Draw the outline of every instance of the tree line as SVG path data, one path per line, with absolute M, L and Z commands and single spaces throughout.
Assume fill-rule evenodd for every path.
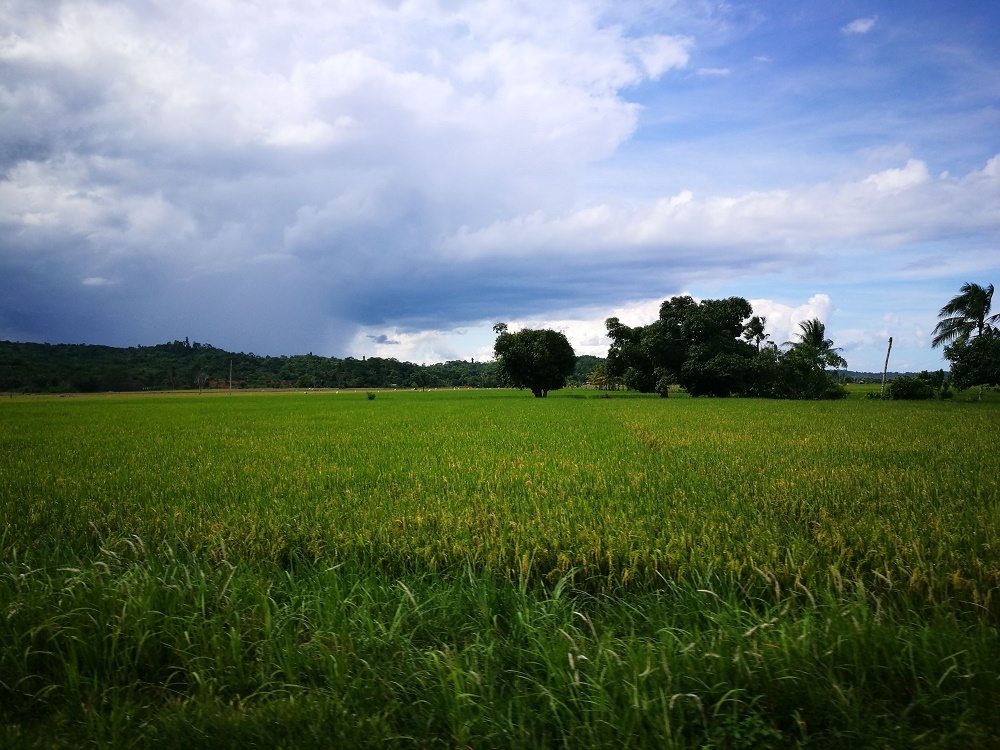
M 845 398 L 847 390 L 828 375 L 827 368 L 848 365 L 827 335 L 824 324 L 817 319 L 802 322 L 797 340 L 782 349 L 766 334 L 766 318 L 754 315 L 750 303 L 741 297 L 696 302 L 691 296 L 678 296 L 662 302 L 657 320 L 645 326 L 627 327 L 617 318 L 607 318 L 606 327 L 611 344 L 606 361 L 591 371 L 591 383 L 601 388 L 619 384 L 630 390 L 667 396 L 671 386 L 679 386 L 693 396 L 727 397 L 732 396 L 814 399 Z M 565 336 L 554 331 L 525 330 L 512 334 L 504 323 L 500 323 L 493 329 L 499 334 L 494 349 L 501 383 L 531 389 L 537 397 L 560 387 L 560 373 L 568 373 L 573 352 Z
M 824 323 L 817 318 L 802 322 L 794 340 L 776 344 L 766 332 L 766 318 L 754 315 L 751 304 L 741 296 L 697 302 L 686 294 L 663 301 L 657 320 L 645 326 L 628 327 L 615 317 L 605 320 L 611 344 L 606 361 L 592 368 L 589 383 L 601 389 L 624 388 L 666 397 L 672 386 L 680 386 L 692 396 L 734 396 L 797 399 L 843 399 L 848 391 L 831 376 L 830 369 L 847 367 L 847 363 L 827 335 Z M 994 287 L 967 283 L 940 311 L 932 346 L 944 346 L 945 357 L 951 364 L 951 380 L 959 390 L 974 385 L 984 386 L 1000 384 L 1000 314 L 990 314 Z M 561 387 L 573 369 L 574 353 L 565 335 L 555 331 L 526 329 L 512 334 L 505 323 L 497 323 L 494 351 L 498 378 L 504 385 L 530 389 L 537 398 Z M 908 399 L 951 396 L 950 385 L 943 371 L 936 374 L 923 373 L 916 378 L 899 378 L 887 397 Z
M 228 388 L 231 370 L 233 388 L 375 388 L 489 387 L 497 385 L 493 363 L 458 360 L 426 367 L 390 358 L 329 358 L 311 354 L 278 357 L 232 352 L 185 339 L 159 345 L 118 348 L 104 346 L 0 342 L 0 390 L 30 392 L 83 392 L 218 388 Z
M 419 365 L 390 358 L 333 358 L 310 354 L 278 357 L 232 352 L 186 339 L 158 345 L 118 348 L 104 346 L 0 342 L 0 392 L 80 392 L 220 388 L 233 388 L 375 388 L 510 387 L 527 388 L 539 397 L 567 385 L 589 385 L 604 389 L 623 388 L 666 396 L 673 385 L 695 396 L 738 396 L 805 399 L 843 398 L 847 392 L 829 370 L 848 366 L 818 318 L 802 322 L 794 341 L 773 342 L 766 332 L 766 318 L 755 315 L 749 302 L 741 297 L 696 302 L 690 295 L 664 300 L 656 320 L 645 326 L 628 327 L 615 317 L 605 323 L 611 343 L 607 357 L 577 356 L 563 333 L 546 329 L 511 332 L 503 322 L 495 325 L 494 363 L 457 360 L 431 365 Z M 1000 314 L 990 312 L 994 287 L 967 283 L 940 311 L 932 345 L 943 349 L 952 371 L 896 383 L 895 397 L 922 398 L 946 392 L 948 381 L 957 388 L 1000 385 Z

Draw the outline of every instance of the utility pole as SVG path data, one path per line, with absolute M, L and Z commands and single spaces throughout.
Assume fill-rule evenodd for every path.
M 880 392 L 880 396 L 884 395 L 885 382 L 890 352 L 891 352 L 892 342 L 892 337 L 890 337 L 888 341 L 888 345 L 884 368 L 883 371 L 882 382 Z
M 232 358 L 230 362 L 229 384 L 229 395 L 232 395 Z

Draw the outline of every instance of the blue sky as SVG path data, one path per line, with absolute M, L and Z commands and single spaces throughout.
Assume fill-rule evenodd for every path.
M 719 2 L 430 0 L 353 2 L 216 0 L 212 2 L 6 1 L 0 10 L 0 339 L 131 346 L 184 338 L 253 353 L 389 356 L 417 362 L 490 357 L 493 322 L 564 329 L 578 353 L 606 354 L 603 321 L 612 315 L 634 325 L 651 321 L 662 299 L 685 292 L 697 298 L 748 297 L 778 343 L 790 339 L 802 319 L 820 317 L 853 369 L 880 370 L 888 336 L 894 336 L 892 370 L 938 369 L 945 363 L 929 343 L 937 311 L 965 281 L 1000 284 L 1000 4 L 993 2 Z

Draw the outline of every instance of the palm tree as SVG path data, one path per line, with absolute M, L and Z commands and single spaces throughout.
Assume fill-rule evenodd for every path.
M 847 367 L 847 362 L 837 353 L 841 350 L 833 346 L 833 341 L 826 338 L 825 325 L 817 318 L 800 322 L 799 327 L 798 342 L 793 343 L 793 347 L 801 349 L 810 348 L 815 355 L 815 361 L 824 368 L 829 367 Z
M 756 346 L 757 351 L 760 351 L 762 343 L 768 339 L 768 335 L 765 330 L 767 319 L 762 316 L 752 316 L 744 327 L 742 338 L 748 342 Z
M 986 326 L 1000 321 L 1000 313 L 989 315 L 994 288 L 992 284 L 985 287 L 967 281 L 960 289 L 960 293 L 951 299 L 939 312 L 940 319 L 933 332 L 932 348 L 958 341 L 967 342 L 973 333 L 981 336 Z
M 990 315 L 991 305 L 994 288 L 992 284 L 984 287 L 974 283 L 967 282 L 960 287 L 960 293 L 951 299 L 939 312 L 939 321 L 933 332 L 932 347 L 937 347 L 943 344 L 967 344 L 974 334 L 978 337 L 1000 320 L 1000 312 Z M 982 399 L 983 388 L 980 384 L 978 398 Z
M 599 390 L 618 390 L 620 383 L 619 379 L 609 374 L 606 362 L 601 362 L 594 367 L 590 372 L 588 378 L 588 384 Z

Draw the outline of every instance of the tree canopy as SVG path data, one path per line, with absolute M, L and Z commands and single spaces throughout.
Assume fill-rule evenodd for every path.
M 337 358 L 314 355 L 272 356 L 229 352 L 207 344 L 182 340 L 151 346 L 116 348 L 107 346 L 0 342 L 0 391 L 49 392 L 137 391 L 144 390 L 207 388 L 228 388 L 231 366 L 234 388 L 340 388 L 489 387 L 496 385 L 495 366 L 492 362 L 455 361 L 423 366 L 390 358 Z
M 1000 321 L 1000 313 L 990 315 L 994 288 L 992 283 L 985 287 L 967 281 L 960 288 L 960 292 L 939 310 L 939 320 L 933 332 L 932 346 L 936 347 L 958 341 L 964 342 L 974 335 L 982 335 L 986 328 Z
M 798 342 L 787 342 L 791 349 L 784 351 L 767 341 L 766 319 L 754 316 L 749 301 L 739 297 L 696 302 L 689 296 L 678 296 L 662 302 L 657 320 L 646 326 L 631 327 L 623 325 L 618 318 L 608 318 L 606 325 L 611 344 L 607 362 L 607 376 L 621 378 L 627 387 L 644 392 L 657 392 L 666 397 L 669 385 L 678 383 L 693 396 L 758 396 L 780 398 L 840 398 L 846 391 L 829 377 L 825 368 L 847 366 L 832 341 L 826 338 L 824 324 L 818 320 L 803 322 Z
M 497 377 L 502 384 L 521 389 L 528 388 L 536 398 L 546 397 L 549 391 L 562 388 L 573 373 L 577 362 L 575 352 L 564 334 L 550 329 L 523 329 L 514 333 L 510 332 L 506 323 L 497 323 L 494 327 L 497 337 L 494 347 Z
M 951 363 L 951 381 L 956 389 L 960 390 L 977 385 L 980 386 L 980 399 L 983 386 L 1000 386 L 1000 332 L 995 328 L 985 328 L 981 335 L 965 340 L 959 340 L 945 348 L 945 356 Z
M 991 283 L 985 287 L 967 281 L 960 288 L 960 292 L 939 310 L 939 321 L 933 332 L 932 346 L 937 347 L 945 344 L 945 357 L 951 364 L 951 379 L 959 390 L 979 384 L 979 398 L 981 399 L 983 385 L 1000 385 L 1000 334 L 994 324 L 1000 321 L 1000 313 L 991 314 L 991 306 L 994 287 Z

